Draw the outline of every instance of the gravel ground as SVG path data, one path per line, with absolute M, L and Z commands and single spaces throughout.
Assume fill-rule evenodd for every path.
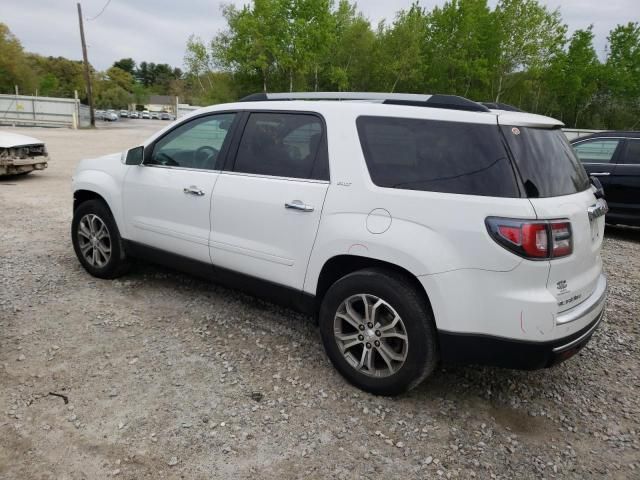
M 640 413 L 639 342 L 640 230 L 608 227 L 603 254 L 611 289 L 604 323 L 580 355 L 551 370 L 524 372 L 474 367 L 445 368 L 408 395 L 393 399 L 370 396 L 350 386 L 333 370 L 321 347 L 319 333 L 309 318 L 227 289 L 152 265 L 140 264 L 119 281 L 96 280 L 84 272 L 74 256 L 69 237 L 71 213 L 70 178 L 78 159 L 132 147 L 165 123 L 131 120 L 89 131 L 42 129 L 23 130 L 46 141 L 52 157 L 49 169 L 25 177 L 0 179 L 0 479 L 204 478 L 578 478 L 640 479 Z

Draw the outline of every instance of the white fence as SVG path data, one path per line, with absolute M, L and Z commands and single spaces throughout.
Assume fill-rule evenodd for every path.
M 74 128 L 90 126 L 90 114 L 89 107 L 81 104 L 79 100 L 75 99 L 18 95 L 0 95 L 0 125 L 16 125 L 65 127 Z
M 191 112 L 201 108 L 203 107 L 198 106 L 194 106 L 187 104 L 177 104 L 176 114 L 176 118 L 177 118 L 190 114 Z

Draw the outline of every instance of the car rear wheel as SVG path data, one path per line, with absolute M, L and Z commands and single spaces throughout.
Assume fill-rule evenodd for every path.
M 72 223 L 72 241 L 76 255 L 83 266 L 90 274 L 96 277 L 108 279 L 119 277 L 125 273 L 129 264 L 116 223 L 106 205 L 101 200 L 90 200 L 83 203 L 75 210 Z
M 326 352 L 336 369 L 350 382 L 363 390 L 380 395 L 397 395 L 417 386 L 435 369 L 438 359 L 436 333 L 432 313 L 424 298 L 405 277 L 393 271 L 366 269 L 349 274 L 332 285 L 323 299 L 319 316 L 321 334 Z

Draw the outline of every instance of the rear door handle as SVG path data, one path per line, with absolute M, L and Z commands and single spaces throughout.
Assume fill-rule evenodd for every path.
M 294 200 L 290 202 L 286 202 L 284 205 L 286 209 L 292 209 L 301 211 L 306 212 L 312 212 L 314 211 L 314 207 L 304 204 L 302 201 L 298 200 Z
M 609 176 L 610 174 L 610 172 L 595 172 L 590 174 L 590 175 L 595 176 Z
M 206 194 L 198 187 L 193 185 L 188 187 L 183 188 L 183 191 L 185 194 L 197 196 L 203 196 Z

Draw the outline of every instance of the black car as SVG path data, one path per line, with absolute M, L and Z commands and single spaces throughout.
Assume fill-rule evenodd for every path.
M 610 210 L 606 218 L 607 223 L 640 226 L 640 132 L 631 132 L 609 131 L 589 135 L 571 140 L 572 145 L 588 174 L 598 178 L 602 184 Z

